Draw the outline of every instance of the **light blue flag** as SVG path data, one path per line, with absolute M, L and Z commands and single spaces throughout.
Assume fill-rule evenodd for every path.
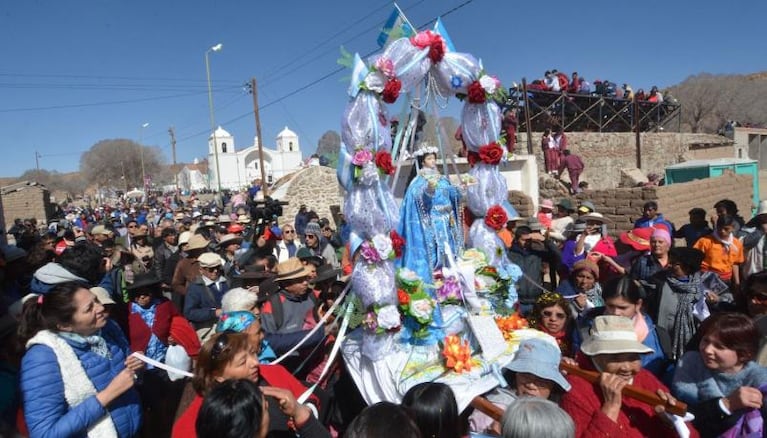
M 362 60 L 358 53 L 355 53 L 352 68 L 352 74 L 350 84 L 348 91 L 349 96 L 353 98 L 356 97 L 359 91 L 360 84 L 365 80 L 365 78 L 369 72 L 369 70 L 365 63 Z
M 433 31 L 441 36 L 447 48 L 447 51 L 452 52 L 457 52 L 454 45 L 443 23 L 439 17 L 438 17 L 434 26 Z
M 381 32 L 378 37 L 377 41 L 378 45 L 382 48 L 389 44 L 390 42 L 400 38 L 414 36 L 416 32 L 395 2 L 395 8 L 384 25 Z

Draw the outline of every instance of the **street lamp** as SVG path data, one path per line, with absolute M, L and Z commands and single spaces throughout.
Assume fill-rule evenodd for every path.
M 143 130 L 150 125 L 147 121 L 141 125 L 139 136 L 139 142 L 140 154 L 142 174 L 142 184 L 145 194 L 147 187 L 145 173 L 144 157 L 143 144 L 142 146 L 143 136 Z
M 219 52 L 223 47 L 221 43 L 218 43 L 205 51 L 205 60 L 208 92 L 209 108 L 210 123 L 213 136 L 216 173 L 216 183 L 218 192 L 221 193 L 220 174 L 220 170 L 218 154 L 218 148 L 216 136 L 216 130 L 214 114 L 213 100 L 210 73 L 209 52 Z

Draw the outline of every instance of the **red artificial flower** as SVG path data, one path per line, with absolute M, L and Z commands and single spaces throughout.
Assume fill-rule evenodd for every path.
M 482 161 L 487 164 L 496 165 L 500 162 L 504 154 L 503 148 L 496 142 L 492 142 L 479 148 L 479 156 Z
M 403 249 L 406 243 L 405 241 L 396 231 L 392 230 L 390 233 L 390 238 L 392 242 L 392 246 L 395 253 L 395 257 L 398 258 L 402 256 Z
M 391 154 L 383 150 L 379 150 L 376 154 L 374 159 L 376 165 L 381 172 L 387 175 L 393 174 L 395 170 L 392 163 L 392 159 Z
M 474 103 L 479 104 L 486 102 L 486 93 L 484 89 L 478 81 L 474 81 L 468 86 L 467 91 L 467 96 L 470 103 Z
M 499 205 L 495 204 L 489 208 L 485 217 L 485 224 L 492 229 L 499 230 L 507 224 L 508 218 L 505 209 Z
M 398 297 L 398 301 L 401 306 L 407 306 L 410 302 L 410 296 L 407 292 L 402 289 L 398 289 L 397 292 Z
M 468 164 L 469 162 L 470 167 L 473 167 L 479 160 L 480 162 L 480 155 L 477 153 L 472 151 L 468 151 L 467 158 Z
M 445 44 L 441 36 L 435 34 L 431 41 L 428 55 L 432 62 L 435 64 L 439 63 L 443 58 L 445 54 Z
M 399 96 L 402 84 L 400 80 L 396 78 L 390 78 L 386 83 L 383 90 L 382 95 L 382 100 L 386 103 L 391 104 L 395 102 Z

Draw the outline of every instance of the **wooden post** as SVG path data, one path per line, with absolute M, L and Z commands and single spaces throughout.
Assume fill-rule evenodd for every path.
M 258 101 L 257 82 L 254 76 L 251 80 L 251 90 L 253 98 L 254 112 L 256 127 L 257 142 L 259 163 L 262 185 L 261 189 L 264 196 L 268 196 L 268 182 L 266 178 L 263 157 L 263 143 L 261 129 Z
M 174 128 L 172 125 L 168 130 L 171 140 L 172 155 L 174 174 L 174 183 L 177 196 L 179 191 L 178 180 L 178 171 L 175 167 L 177 163 L 176 160 L 176 141 Z
M 635 137 L 636 159 L 636 167 L 641 170 L 641 145 L 640 124 L 640 120 L 638 111 L 639 107 L 637 99 L 634 99 L 634 108 Z
M 528 94 L 527 87 L 526 78 L 523 78 L 522 81 L 523 92 L 523 96 L 525 111 L 525 120 L 527 135 L 527 147 L 529 156 L 534 154 L 531 133 L 530 109 L 528 99 Z

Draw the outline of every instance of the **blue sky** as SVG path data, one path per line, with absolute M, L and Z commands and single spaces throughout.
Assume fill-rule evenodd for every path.
M 335 73 L 341 45 L 350 51 L 366 54 L 376 49 L 376 36 L 392 9 L 392 2 L 375 0 L 292 1 L 108 0 L 4 0 L 0 6 L 0 38 L 3 54 L 0 63 L 0 125 L 2 152 L 0 176 L 16 176 L 35 166 L 35 151 L 40 152 L 40 168 L 65 172 L 78 170 L 80 154 L 102 139 L 129 138 L 160 147 L 170 163 L 171 155 L 168 127 L 176 126 L 178 161 L 189 161 L 206 156 L 209 121 L 204 52 L 216 43 L 223 43 L 223 51 L 210 55 L 216 121 L 234 135 L 237 149 L 251 145 L 255 134 L 251 96 L 243 92 L 242 85 L 254 76 L 258 78 L 264 145 L 273 148 L 274 138 L 286 125 L 299 134 L 304 155 L 314 152 L 319 137 L 327 130 L 338 130 L 346 99 L 348 71 Z M 400 0 L 399 4 L 416 27 L 440 14 L 458 50 L 482 58 L 486 70 L 507 84 L 525 77 L 531 81 L 552 67 L 569 73 L 575 69 L 589 80 L 601 78 L 642 88 L 671 86 L 696 73 L 749 73 L 767 70 L 767 51 L 763 27 L 767 1 L 745 0 L 729 6 L 719 1 L 675 2 L 556 1 L 538 2 L 474 0 Z M 454 102 L 447 113 L 458 107 Z

